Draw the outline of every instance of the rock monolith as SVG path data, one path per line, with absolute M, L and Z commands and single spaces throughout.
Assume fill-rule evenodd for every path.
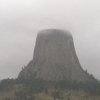
M 33 59 L 29 63 L 20 73 L 18 77 L 19 78 L 23 78 L 28 79 L 33 78 L 37 78 L 45 80 L 52 81 L 66 80 L 79 81 L 83 82 L 88 81 L 93 79 L 88 73 L 83 70 L 80 64 L 76 54 L 73 41 L 73 37 L 72 37 L 71 33 L 65 30 L 55 29 L 47 29 L 39 32 L 37 36 L 36 43 L 34 51 Z

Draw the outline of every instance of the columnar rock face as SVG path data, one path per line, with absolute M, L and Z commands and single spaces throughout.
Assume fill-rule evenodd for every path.
M 39 32 L 37 36 L 35 49 L 34 52 L 33 60 L 29 62 L 29 63 L 20 73 L 18 77 L 19 78 L 23 78 L 27 79 L 32 78 L 40 78 L 44 80 L 54 81 L 65 80 L 81 81 L 84 82 L 89 80 L 91 81 L 92 79 L 90 75 L 83 70 L 80 64 L 76 54 L 73 42 L 73 40 L 72 36 L 68 31 L 56 29 L 46 29 L 48 30 L 43 30 Z

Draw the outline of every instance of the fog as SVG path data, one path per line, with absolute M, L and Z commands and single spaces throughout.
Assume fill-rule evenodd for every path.
M 99 79 L 100 79 L 100 43 L 100 0 L 0 0 L 0 79 L 7 78 L 16 78 L 23 67 L 27 65 L 29 61 L 33 58 L 33 52 L 35 44 L 36 37 L 38 32 L 41 30 L 49 28 L 55 28 L 64 29 L 70 31 L 73 37 L 76 51 L 78 57 L 80 62 L 83 69 L 88 71 L 89 73 L 95 75 L 93 76 Z

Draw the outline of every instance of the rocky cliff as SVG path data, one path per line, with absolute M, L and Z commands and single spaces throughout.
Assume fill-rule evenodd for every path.
M 44 80 L 56 81 L 63 80 L 72 80 L 85 82 L 86 81 L 90 81 L 95 80 L 90 75 L 83 70 L 80 64 L 75 51 L 72 35 L 68 31 L 64 30 L 56 29 L 46 29 L 48 30 L 43 30 L 39 32 L 37 36 L 36 43 L 34 51 L 33 60 L 29 62 L 29 63 L 19 74 L 18 78 L 23 78 L 27 79 L 32 78 L 40 78 Z

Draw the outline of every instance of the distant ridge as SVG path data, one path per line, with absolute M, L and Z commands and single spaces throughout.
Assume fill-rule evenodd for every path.
M 49 81 L 69 80 L 81 82 L 91 81 L 95 81 L 95 78 L 90 75 L 85 71 L 82 68 L 77 57 L 74 46 L 73 39 L 73 38 L 70 32 L 66 30 L 54 29 L 47 29 L 39 32 L 37 36 L 36 43 L 34 51 L 33 60 L 29 62 L 29 64 L 19 73 L 18 78 L 28 79 L 33 78 L 41 79 Z

